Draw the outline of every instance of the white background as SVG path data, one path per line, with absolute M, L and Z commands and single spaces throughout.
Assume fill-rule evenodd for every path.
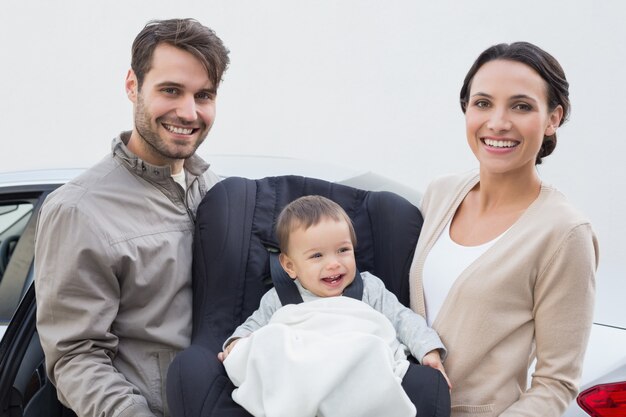
M 131 41 L 150 18 L 194 17 L 215 30 L 231 51 L 231 66 L 219 91 L 217 123 L 199 153 L 210 161 L 210 154 L 269 154 L 343 165 L 360 171 L 371 170 L 420 189 L 440 174 L 463 171 L 477 165 L 465 142 L 464 120 L 458 104 L 458 92 L 468 67 L 482 50 L 495 43 L 527 40 L 544 48 L 560 60 L 570 82 L 573 109 L 570 121 L 560 130 L 557 149 L 539 169 L 543 179 L 561 189 L 592 221 L 601 243 L 601 263 L 597 282 L 604 301 L 612 297 L 613 303 L 598 305 L 598 314 L 621 312 L 623 293 L 608 290 L 623 279 L 626 263 L 622 242 L 626 235 L 626 138 L 623 132 L 626 109 L 626 3 L 622 0 L 583 1 L 574 0 L 507 2 L 495 1 L 323 0 L 81 1 L 7 0 L 0 7 L 0 78 L 3 84 L 0 97 L 0 172 L 53 167 L 86 167 L 98 161 L 109 149 L 110 141 L 118 132 L 132 127 L 132 108 L 124 93 L 123 82 L 129 65 Z

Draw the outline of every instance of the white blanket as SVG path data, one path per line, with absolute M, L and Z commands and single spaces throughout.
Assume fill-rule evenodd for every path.
M 228 375 L 237 387 L 232 394 L 234 400 L 256 417 L 414 417 L 417 412 L 401 386 L 401 381 L 409 365 L 402 349 L 391 350 L 397 344 L 395 330 L 387 318 L 363 302 L 346 297 L 332 297 L 283 307 L 274 314 L 269 324 L 256 331 L 249 337 L 240 339 L 224 363 Z

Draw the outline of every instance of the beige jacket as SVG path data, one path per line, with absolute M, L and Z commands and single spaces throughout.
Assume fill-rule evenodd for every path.
M 598 249 L 597 241 L 588 221 L 573 208 L 557 190 L 543 184 L 539 197 L 504 235 L 457 278 L 433 324 L 448 349 L 448 356 L 445 365 L 452 384 L 452 417 L 531 416 L 560 417 L 577 392 L 583 359 L 592 322 Z M 447 177 L 434 182 L 425 194 L 422 209 L 425 219 L 411 269 L 411 306 L 417 312 L 425 314 L 422 280 L 423 265 L 428 253 L 466 195 L 478 181 L 478 173 Z M 527 368 L 535 355 L 537 359 L 536 369 L 532 376 L 531 387 L 527 390 Z
M 219 179 L 197 155 L 185 161 L 188 189 L 186 193 L 170 176 L 169 167 L 152 166 L 134 156 L 117 137 L 112 143 L 112 154 L 77 178 L 57 190 L 48 197 L 40 212 L 36 241 L 35 263 L 37 306 L 37 327 L 46 358 L 47 371 L 51 380 L 57 387 L 60 400 L 80 416 L 118 417 L 135 416 L 165 416 L 169 415 L 164 399 L 166 370 L 175 354 L 189 345 L 191 332 L 191 260 L 195 210 L 207 190 Z M 128 131 L 122 137 L 128 139 Z

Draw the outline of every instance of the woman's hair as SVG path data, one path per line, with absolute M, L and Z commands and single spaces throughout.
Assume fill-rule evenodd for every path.
M 299 198 L 286 205 L 281 212 L 277 220 L 276 227 L 276 234 L 281 252 L 287 253 L 290 234 L 295 230 L 302 227 L 306 230 L 310 227 L 318 224 L 325 218 L 330 218 L 336 221 L 344 221 L 348 224 L 350 236 L 353 246 L 356 246 L 356 236 L 351 219 L 340 205 L 329 199 L 318 195 L 307 195 Z
M 559 127 L 567 120 L 570 114 L 569 85 L 561 66 L 553 56 L 537 46 L 527 42 L 516 42 L 509 44 L 504 43 L 492 46 L 481 53 L 467 73 L 460 91 L 460 102 L 461 108 L 464 114 L 467 108 L 472 80 L 480 68 L 488 62 L 496 60 L 505 60 L 517 62 L 527 65 L 537 72 L 546 83 L 547 89 L 547 98 L 549 111 L 553 111 L 560 104 L 563 109 L 563 116 L 560 122 Z M 545 136 L 540 150 L 536 158 L 536 164 L 541 164 L 542 158 L 551 154 L 556 146 L 557 140 L 556 131 L 553 135 Z

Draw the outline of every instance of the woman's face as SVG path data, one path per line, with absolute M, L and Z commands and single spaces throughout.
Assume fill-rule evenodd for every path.
M 510 173 L 529 174 L 534 172 L 535 160 L 541 146 L 544 136 L 554 134 L 562 116 L 563 111 L 560 105 L 552 111 L 548 110 L 546 82 L 532 68 L 522 63 L 506 60 L 494 60 L 483 65 L 477 72 L 472 81 L 465 115 L 467 140 L 481 167 L 481 173 L 506 174 Z

